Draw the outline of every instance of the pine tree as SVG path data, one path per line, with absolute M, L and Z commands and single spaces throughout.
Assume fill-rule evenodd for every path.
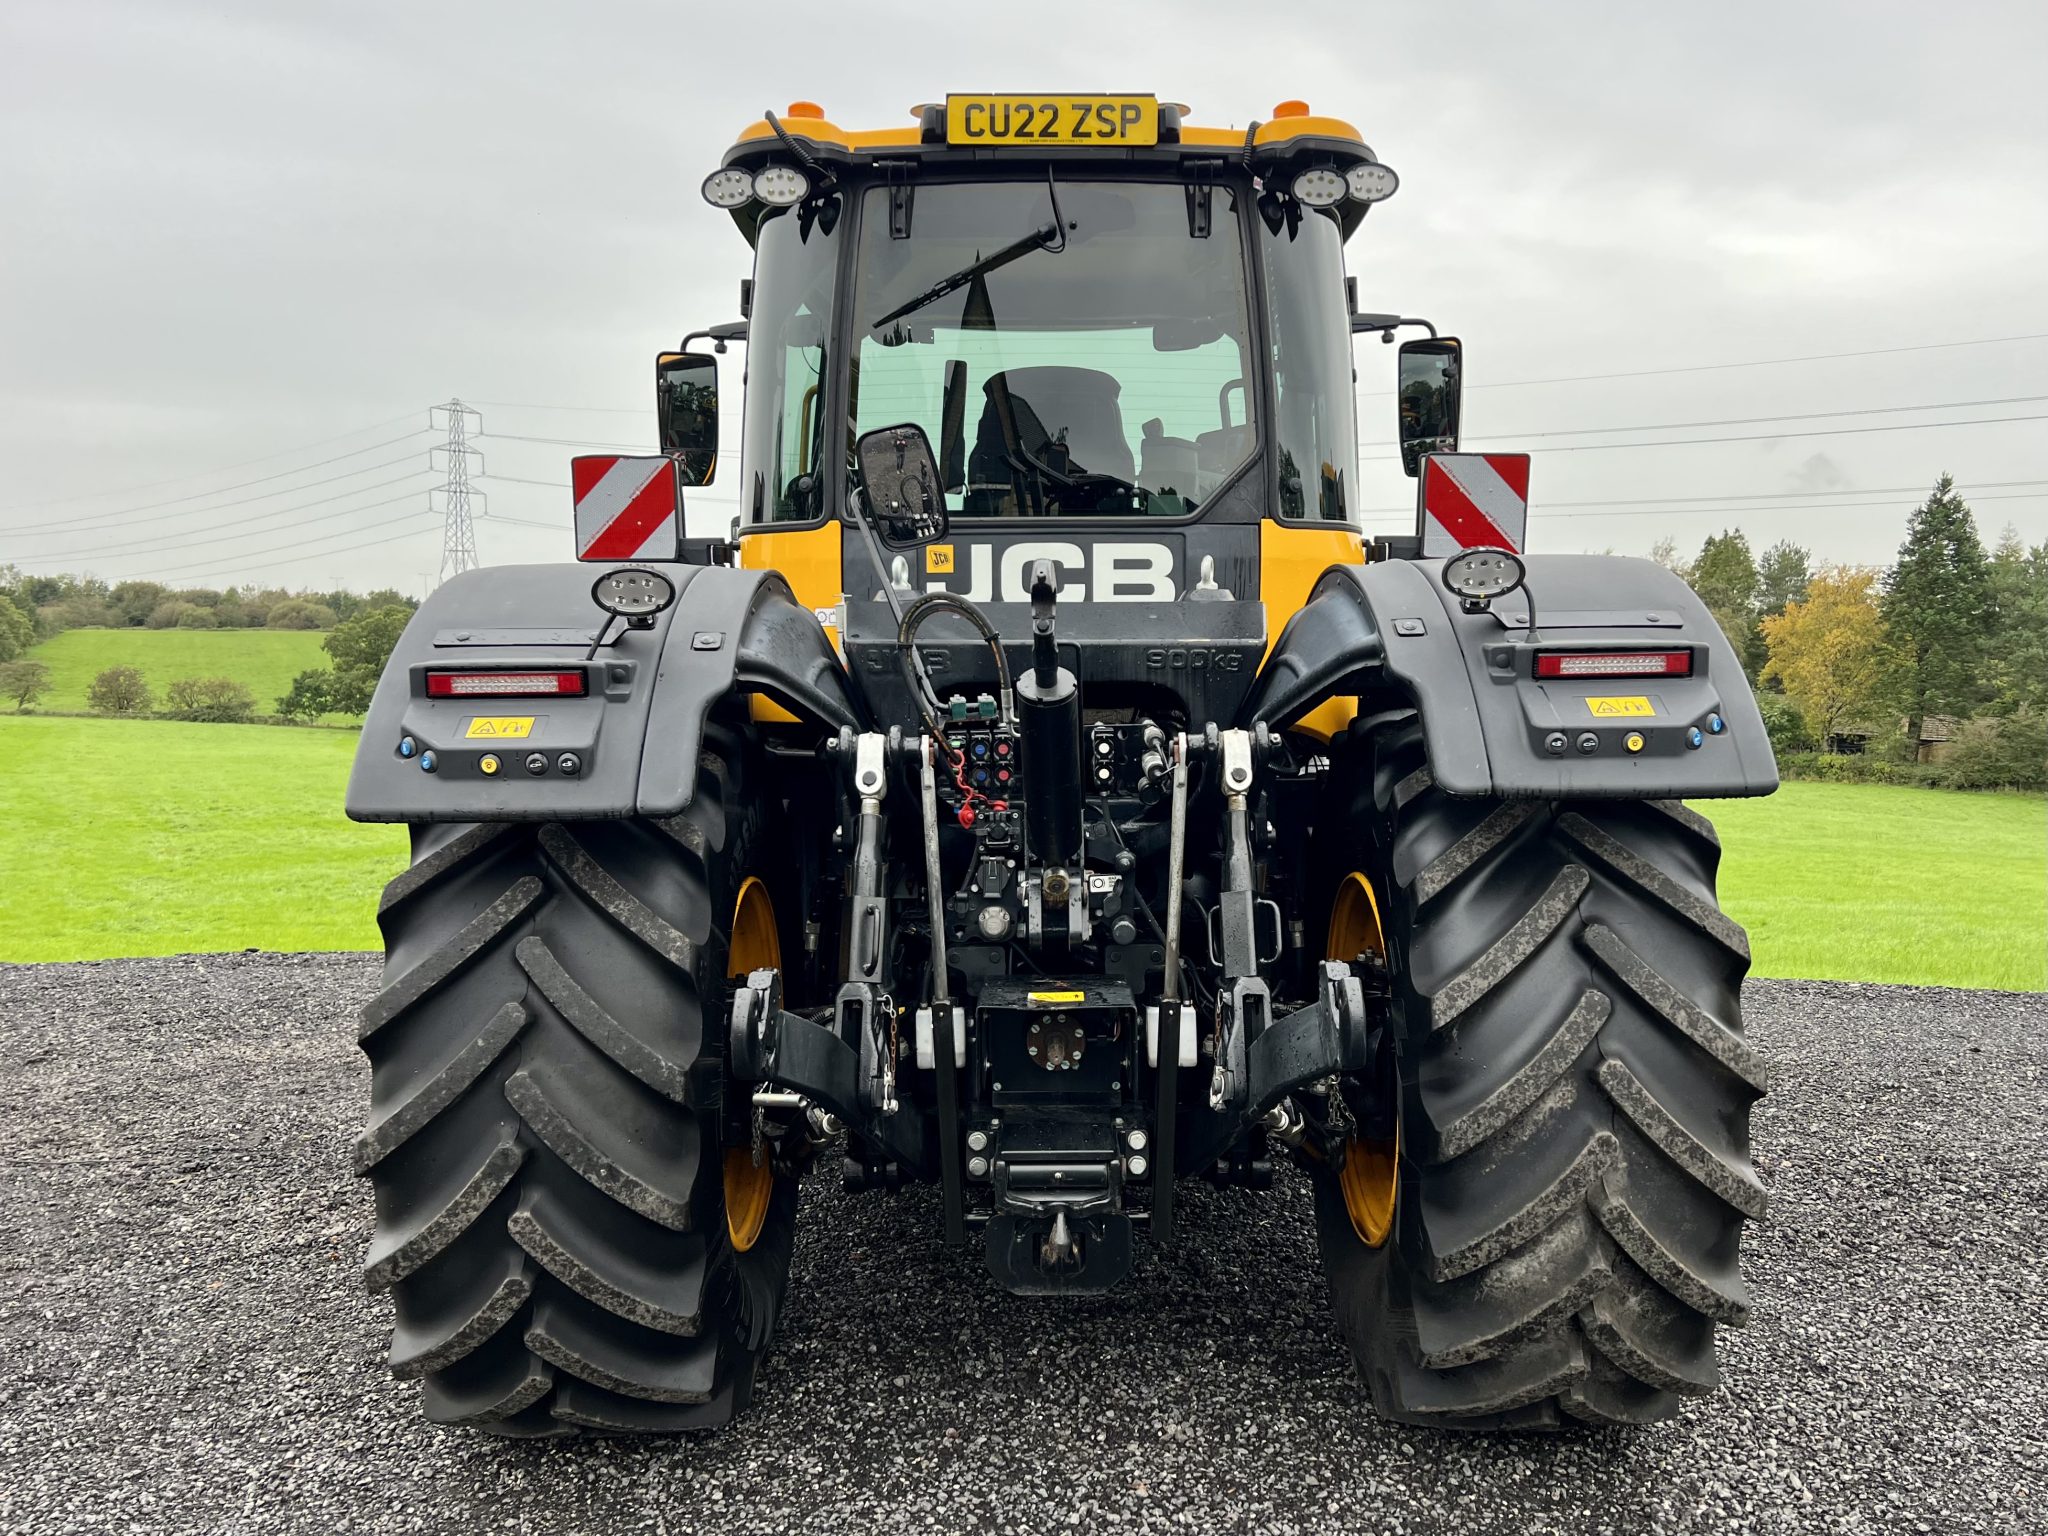
M 1928 714 L 1967 715 L 1986 695 L 1982 671 L 1994 616 L 1988 561 L 1970 509 L 1954 489 L 1952 476 L 1943 474 L 1925 503 L 1912 514 L 1898 560 L 1887 579 L 1881 615 L 1893 647 L 1899 700 L 1914 739 Z
M 1989 570 L 1993 612 L 1993 634 L 1985 674 L 1991 697 L 1991 712 L 2003 716 L 2025 711 L 2048 712 L 2048 542 L 2028 549 L 2009 525 L 1990 561 Z
M 1781 614 L 1791 602 L 1804 601 L 1812 578 L 1811 557 L 1808 550 L 1788 540 L 1782 540 L 1768 548 L 1758 562 L 1757 600 L 1760 619 Z
M 1752 680 L 1764 660 L 1765 650 L 1757 625 L 1758 569 L 1745 534 L 1738 530 L 1707 538 L 1689 576 L 1690 583 L 1719 624 Z

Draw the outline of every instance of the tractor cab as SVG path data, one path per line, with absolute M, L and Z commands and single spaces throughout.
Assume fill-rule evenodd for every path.
M 1182 718 L 1234 713 L 1265 649 L 1326 567 L 1361 560 L 1351 334 L 1360 320 L 1384 327 L 1396 316 L 1356 316 L 1342 244 L 1398 182 L 1350 125 L 1289 101 L 1249 128 L 1202 128 L 1154 97 L 951 96 L 897 130 L 844 131 L 806 102 L 750 126 L 703 185 L 707 200 L 728 210 L 756 252 L 746 296 L 748 382 L 740 471 L 739 563 L 787 574 L 801 599 L 833 624 L 852 661 L 872 642 L 877 690 L 894 688 L 892 595 L 948 591 L 985 605 L 1006 636 L 1025 633 L 1029 571 L 1048 561 L 1058 581 L 1063 639 L 1105 652 L 1082 676 L 1090 697 L 1165 683 Z M 917 426 L 934 463 L 931 535 L 878 559 L 851 516 L 862 488 L 855 446 L 868 432 Z M 940 625 L 929 634 L 959 687 L 972 694 L 995 684 L 965 627 Z M 664 415 L 667 450 L 710 463 L 716 413 Z M 1436 447 L 1455 447 L 1455 390 L 1402 417 Z M 1161 678 L 1129 649 L 1140 634 L 1164 642 L 1203 676 Z M 1191 598 L 1263 606 L 1226 617 L 1177 609 Z M 1456 354 L 1455 341 L 1404 358 L 1404 375 Z M 910 707 L 904 698 L 875 700 L 884 714 Z

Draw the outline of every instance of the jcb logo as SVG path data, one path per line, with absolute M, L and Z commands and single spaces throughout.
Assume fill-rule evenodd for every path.
M 956 545 L 932 545 L 926 550 L 926 591 L 950 591 L 974 601 L 1028 602 L 1031 566 L 1044 559 L 1057 569 L 1061 601 L 1130 602 L 1162 602 L 1176 599 L 1173 550 L 1166 544 L 1153 541 L 1102 540 L 1087 546 L 1065 541 L 1022 541 L 998 547 L 984 542 L 963 545 L 964 559 L 956 559 Z

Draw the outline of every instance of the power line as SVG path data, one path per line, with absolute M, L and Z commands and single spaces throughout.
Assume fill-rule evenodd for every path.
M 1672 506 L 1659 499 L 1619 505 L 1609 510 L 1561 511 L 1557 508 L 1584 504 L 1560 503 L 1531 504 L 1531 517 L 1552 518 L 1680 516 L 1740 518 L 1743 514 L 1770 514 L 1878 507 L 1899 508 L 1899 500 L 1811 503 L 1788 506 L 1752 507 L 1712 507 Z M 1362 509 L 1363 515 L 1383 521 L 1413 520 L 1413 509 L 1399 507 L 1375 507 Z M 2048 500 L 2048 492 L 1970 495 L 1970 504 L 2011 499 Z
M 555 482 L 503 475 L 492 472 L 479 472 L 476 478 L 553 489 L 571 489 L 569 482 Z M 691 500 L 720 505 L 737 505 L 737 497 L 729 494 L 714 494 L 705 488 L 697 487 Z
M 1533 509 L 1542 515 L 1569 518 L 1661 515 L 1678 516 L 1736 516 L 1746 511 L 1775 513 L 1832 510 L 1842 508 L 1899 507 L 1900 502 L 1894 500 L 1818 503 L 1766 508 L 1671 508 L 1652 503 L 1643 504 L 1636 509 L 1614 509 L 1554 512 L 1541 507 Z M 1969 497 L 1971 503 L 2019 499 L 2048 500 L 2048 493 L 2029 493 L 2018 492 Z
M 137 513 L 148 512 L 308 472 L 365 453 L 405 442 L 432 429 L 422 428 L 397 438 L 366 446 L 332 458 L 248 481 L 164 501 L 108 511 L 45 524 L 36 530 L 9 530 L 18 533 L 35 535 L 77 526 L 98 525 Z M 199 512 L 220 510 L 306 489 L 395 464 L 403 460 L 393 460 L 383 464 L 365 466 L 314 482 L 205 507 L 189 508 L 169 516 L 184 516 Z
M 1838 417 L 1859 417 L 1927 410 L 1994 407 L 2018 403 L 2036 403 L 2048 399 L 2048 394 L 1979 400 L 1789 413 L 1756 417 L 1573 429 L 1515 432 L 1517 438 L 1544 438 L 1576 435 L 1704 428 Z M 1362 443 L 1361 447 L 1392 447 L 1398 444 L 1393 440 Z
M 2008 344 L 2048 339 L 2046 332 L 1904 346 L 1583 375 L 1468 383 L 1466 389 L 1529 387 L 1717 371 Z M 401 422 L 415 415 L 410 411 L 365 426 L 213 468 L 123 486 L 18 504 L 9 510 L 24 511 L 146 490 L 218 474 L 311 450 Z M 479 401 L 479 405 L 518 409 L 600 414 L 645 415 L 646 407 L 601 407 L 580 405 Z M 535 438 L 518 438 L 511 434 L 489 434 L 516 440 L 546 442 L 570 446 L 637 446 Z M 190 500 L 263 482 L 252 480 L 203 492 L 177 500 Z M 1371 391 L 1363 397 L 1387 396 L 1395 391 Z M 149 504 L 134 510 L 177 504 L 173 501 Z M 337 459 L 300 468 L 321 467 Z M 90 514 L 91 519 L 120 513 Z M 382 443 L 355 451 L 368 452 Z
M 46 563 L 96 554 L 111 557 L 160 554 L 171 548 L 193 547 L 244 538 L 243 534 L 229 534 L 208 538 L 192 539 L 180 534 L 144 538 L 142 543 L 162 546 L 146 549 L 133 546 L 84 548 L 24 557 L 23 564 Z M 431 471 L 416 468 L 406 474 L 293 506 L 278 508 L 221 524 L 209 525 L 210 530 L 237 527 L 283 516 L 397 484 Z M 366 508 L 350 508 L 308 520 L 309 524 L 322 522 L 336 516 L 346 516 Z
M 345 537 L 352 533 L 370 531 L 377 528 L 392 526 L 399 522 L 431 514 L 432 508 L 422 507 L 400 516 L 364 526 L 360 529 L 346 530 L 329 535 L 323 535 L 312 542 L 318 542 L 323 539 Z M 174 567 L 156 572 L 155 576 L 182 575 L 197 570 L 210 574 L 222 574 L 221 568 L 207 569 L 203 561 L 186 566 Z M 304 541 L 295 541 L 246 552 L 251 555 L 264 555 L 303 547 Z M 380 506 L 391 505 L 409 499 L 405 494 L 354 511 L 373 510 Z M 269 564 L 282 564 L 290 562 L 281 560 Z M 343 551 L 325 551 L 329 554 Z
M 249 565 L 209 569 L 198 574 L 209 577 L 236 575 L 253 570 L 265 570 L 284 565 L 299 563 L 303 560 L 335 557 L 416 537 L 429 530 L 422 528 L 338 548 Z
M 1943 422 L 1890 424 L 1870 427 L 1823 429 L 1714 438 L 1662 440 L 1632 443 L 1581 445 L 1559 445 L 1545 451 L 1552 452 L 1596 451 L 1604 449 L 1729 443 L 1836 435 L 1861 435 L 1986 424 L 2018 423 L 2048 420 L 2048 412 L 2000 418 L 1972 418 Z
M 1824 429 L 1709 438 L 1681 439 L 1582 445 L 1558 445 L 1543 450 L 1551 454 L 1590 451 L 1755 442 L 1838 435 L 1860 435 L 1878 432 L 1898 432 L 1983 424 L 2021 423 L 2048 420 L 2048 413 L 1997 418 L 1976 418 L 1945 422 L 1893 424 L 1869 427 Z M 1398 455 L 1366 455 L 1363 462 L 1392 461 Z M 1510 438 L 1494 439 L 1506 443 L 1514 441 Z
M 200 563 L 155 571 L 150 579 L 173 576 L 192 578 L 194 574 L 208 576 L 235 574 L 242 571 L 265 569 L 271 566 L 294 563 L 298 556 L 274 560 L 257 561 L 252 564 L 223 567 L 207 567 Z M 318 536 L 314 542 L 346 536 L 352 533 L 389 526 L 410 518 L 431 514 L 431 508 L 421 508 L 399 517 L 368 525 L 364 529 L 339 531 L 334 534 Z M 391 538 L 336 549 L 309 552 L 305 558 L 317 558 L 323 555 L 338 555 L 375 544 L 393 542 Z M 360 512 L 396 504 L 409 498 L 403 495 L 350 510 Z M 251 554 L 268 554 L 291 548 L 303 548 L 303 541 L 297 544 L 271 546 Z M 394 537 L 411 537 L 410 533 Z M 129 558 L 118 555 L 113 558 Z
M 647 445 L 531 436 L 498 432 L 479 432 L 478 435 L 496 440 L 515 441 L 556 446 L 584 447 L 615 450 L 632 453 L 646 453 L 651 451 Z
M 1656 502 L 1661 505 L 1681 503 L 1762 501 L 1858 495 L 1922 494 L 1932 488 L 1929 482 L 1917 485 L 1794 491 L 1771 493 L 1736 493 L 1683 497 L 1656 497 Z M 1643 498 L 1622 498 L 1618 499 L 1545 502 L 1548 507 L 1636 506 L 1644 504 Z M 1999 482 L 1980 482 L 1983 490 L 1996 490 L 2048 485 L 2048 478 Z
M 404 456 L 295 486 L 223 503 L 213 507 L 192 509 L 167 515 L 171 517 L 190 515 L 197 512 L 215 512 L 317 488 L 381 469 L 395 467 L 412 459 L 413 455 Z M 211 523 L 179 533 L 162 535 L 166 539 L 181 540 L 191 533 L 202 533 L 211 529 L 236 526 L 284 512 L 327 503 L 396 482 L 395 480 L 360 486 L 290 508 L 274 508 L 267 512 L 224 523 Z M 40 537 L 63 530 L 7 530 L 10 537 Z M 83 532 L 115 534 L 125 526 L 110 524 L 103 528 L 87 529 Z M 31 563 L 52 558 L 49 554 L 22 557 Z M 430 467 L 422 467 L 409 472 L 413 474 L 431 473 Z M 140 537 L 149 540 L 159 536 L 145 533 Z
M 1779 358 L 1771 358 L 1703 365 L 1692 365 L 1602 374 L 1474 383 L 1465 387 L 1473 389 L 1525 387 L 1673 375 L 1803 363 L 2015 343 L 2048 339 L 2048 331 L 1970 340 Z M 1393 394 L 1397 391 L 1375 391 L 1367 393 L 1367 398 Z
M 100 491 L 85 492 L 19 505 L 15 510 L 29 510 L 105 496 L 122 495 L 226 472 L 317 448 L 389 426 L 413 417 L 417 412 L 409 411 L 399 416 L 297 446 L 206 470 Z
M 1567 501 L 1543 501 L 1545 509 L 1563 507 L 1635 507 L 1653 504 L 1663 506 L 1685 503 L 1714 503 L 1797 500 L 1802 498 L 1907 494 L 1919 495 L 1931 489 L 1931 482 L 1916 485 L 1803 490 L 1772 493 L 1727 493 L 1681 497 L 1638 497 Z M 1975 482 L 1981 490 L 2007 490 L 2022 487 L 2048 486 L 2048 478 L 1997 482 Z M 1406 506 L 1374 506 L 1361 509 L 1369 513 L 1398 513 L 1408 511 Z M 1959 487 L 1960 492 L 1968 494 L 1968 487 Z
M 532 403 L 476 401 L 476 405 L 489 408 L 541 411 L 587 413 L 646 415 L 652 407 L 620 408 L 568 405 L 549 405 Z

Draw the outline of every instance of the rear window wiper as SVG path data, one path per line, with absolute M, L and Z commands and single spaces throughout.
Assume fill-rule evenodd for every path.
M 922 293 L 872 322 L 869 329 L 876 330 L 917 311 L 1036 250 L 1062 251 L 1065 247 L 1068 225 L 1064 222 L 1052 174 L 1048 169 L 1047 180 L 1053 215 L 1051 221 L 999 250 L 947 276 Z

